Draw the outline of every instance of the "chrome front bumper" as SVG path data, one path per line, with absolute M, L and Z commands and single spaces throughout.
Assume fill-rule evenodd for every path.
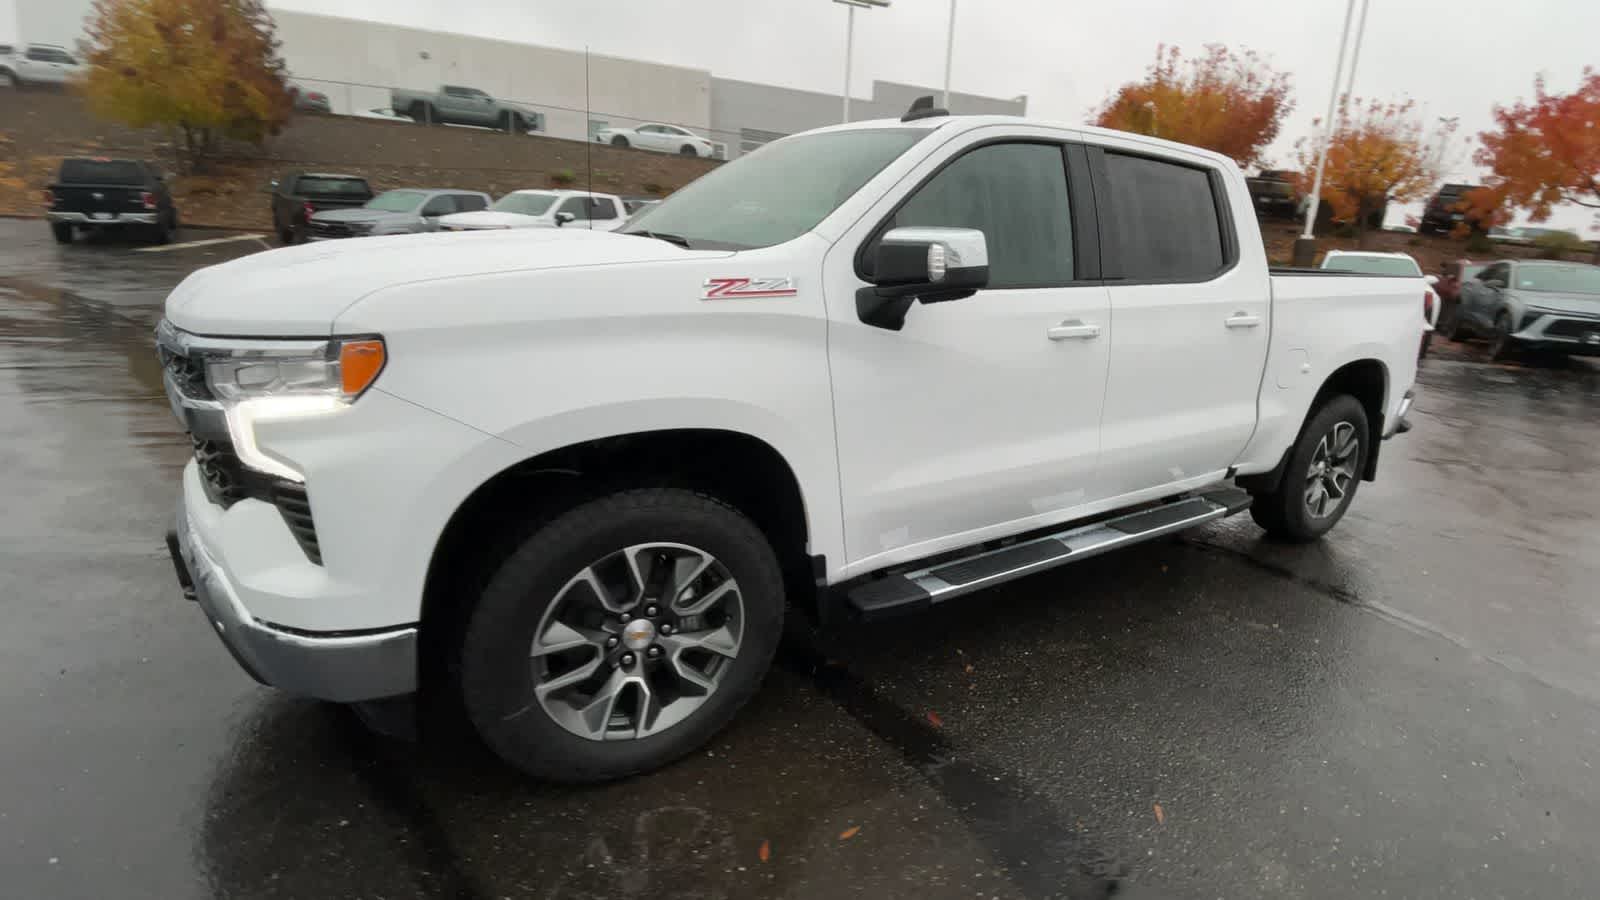
M 80 225 L 107 225 L 130 224 L 155 225 L 158 220 L 158 213 L 153 212 L 143 213 L 112 213 L 110 218 L 95 218 L 83 212 L 65 212 L 49 211 L 46 216 L 51 223 L 62 223 Z
M 228 579 L 191 528 L 185 504 L 180 497 L 175 531 L 168 534 L 168 543 L 184 593 L 199 604 L 227 649 L 246 672 L 259 682 L 299 696 L 348 703 L 412 694 L 417 688 L 417 630 L 415 626 L 343 633 L 308 633 L 280 628 L 254 618 L 244 607 Z

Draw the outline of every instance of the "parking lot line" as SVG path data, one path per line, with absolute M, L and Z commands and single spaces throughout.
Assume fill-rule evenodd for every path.
M 253 233 L 172 244 L 152 246 L 140 248 L 135 252 L 162 252 L 193 248 L 240 241 L 258 240 L 266 245 L 266 235 Z

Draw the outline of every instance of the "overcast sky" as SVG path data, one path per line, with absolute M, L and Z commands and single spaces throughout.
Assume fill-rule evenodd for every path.
M 1078 122 L 1120 84 L 1139 77 L 1163 41 L 1194 52 L 1211 42 L 1258 50 L 1291 74 L 1297 106 L 1272 152 L 1280 163 L 1291 163 L 1293 144 L 1326 109 L 1345 0 L 1125 0 L 1110 3 L 1073 0 L 958 0 L 953 88 L 1003 97 L 1027 94 L 1032 116 Z M 842 84 L 846 8 L 826 0 L 269 0 L 270 6 L 492 37 L 708 69 L 717 75 L 832 92 Z M 1431 123 L 1438 116 L 1460 116 L 1461 127 L 1448 161 L 1450 180 L 1473 180 L 1477 175 L 1468 158 L 1477 132 L 1489 126 L 1491 104 L 1531 96 L 1535 73 L 1544 73 L 1554 90 L 1571 90 L 1585 63 L 1600 64 L 1600 0 L 1371 0 L 1355 86 L 1356 95 L 1415 99 Z M 857 96 L 866 95 L 874 78 L 939 86 L 942 80 L 948 0 L 894 0 L 891 8 L 858 11 L 854 85 Z M 19 3 L 48 5 L 69 15 L 73 0 L 0 0 L 0 32 L 10 27 L 6 9 Z M 1561 224 L 1590 226 L 1588 214 L 1561 215 Z

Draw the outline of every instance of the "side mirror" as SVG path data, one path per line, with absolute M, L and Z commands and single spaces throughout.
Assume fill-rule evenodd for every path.
M 575 216 L 569 212 L 558 212 L 555 216 L 556 227 L 562 227 L 569 223 L 575 221 Z
M 1439 283 L 1440 279 L 1438 275 L 1428 274 L 1430 275 L 1425 276 L 1425 282 L 1431 287 L 1436 285 Z
M 982 230 L 945 227 L 903 227 L 890 230 L 881 238 L 875 250 L 872 284 L 857 291 L 857 315 L 864 323 L 896 331 L 903 327 L 905 314 L 914 300 L 933 303 L 967 298 L 988 285 L 989 277 L 987 242 Z

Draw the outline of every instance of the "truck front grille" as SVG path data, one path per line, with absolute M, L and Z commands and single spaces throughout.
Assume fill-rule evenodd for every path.
M 280 481 L 274 484 L 272 496 L 275 505 L 308 559 L 318 565 L 322 564 L 320 548 L 307 493 L 304 485 Z
M 309 230 L 312 235 L 321 238 L 344 238 L 364 235 L 370 232 L 373 227 L 369 224 L 362 224 L 338 222 L 326 222 L 313 219 L 309 224 Z
M 213 401 L 214 397 L 206 382 L 203 362 L 199 357 L 183 355 L 164 345 L 157 345 L 162 364 L 184 395 L 190 398 Z
M 228 442 L 202 440 L 191 437 L 194 447 L 194 454 L 206 495 L 214 503 L 227 509 L 246 497 L 270 503 L 276 508 L 308 560 L 317 565 L 323 565 L 319 542 L 305 485 L 256 472 L 243 465 Z
M 1546 326 L 1544 334 L 1551 336 L 1579 338 L 1592 331 L 1600 331 L 1600 320 L 1559 319 Z

